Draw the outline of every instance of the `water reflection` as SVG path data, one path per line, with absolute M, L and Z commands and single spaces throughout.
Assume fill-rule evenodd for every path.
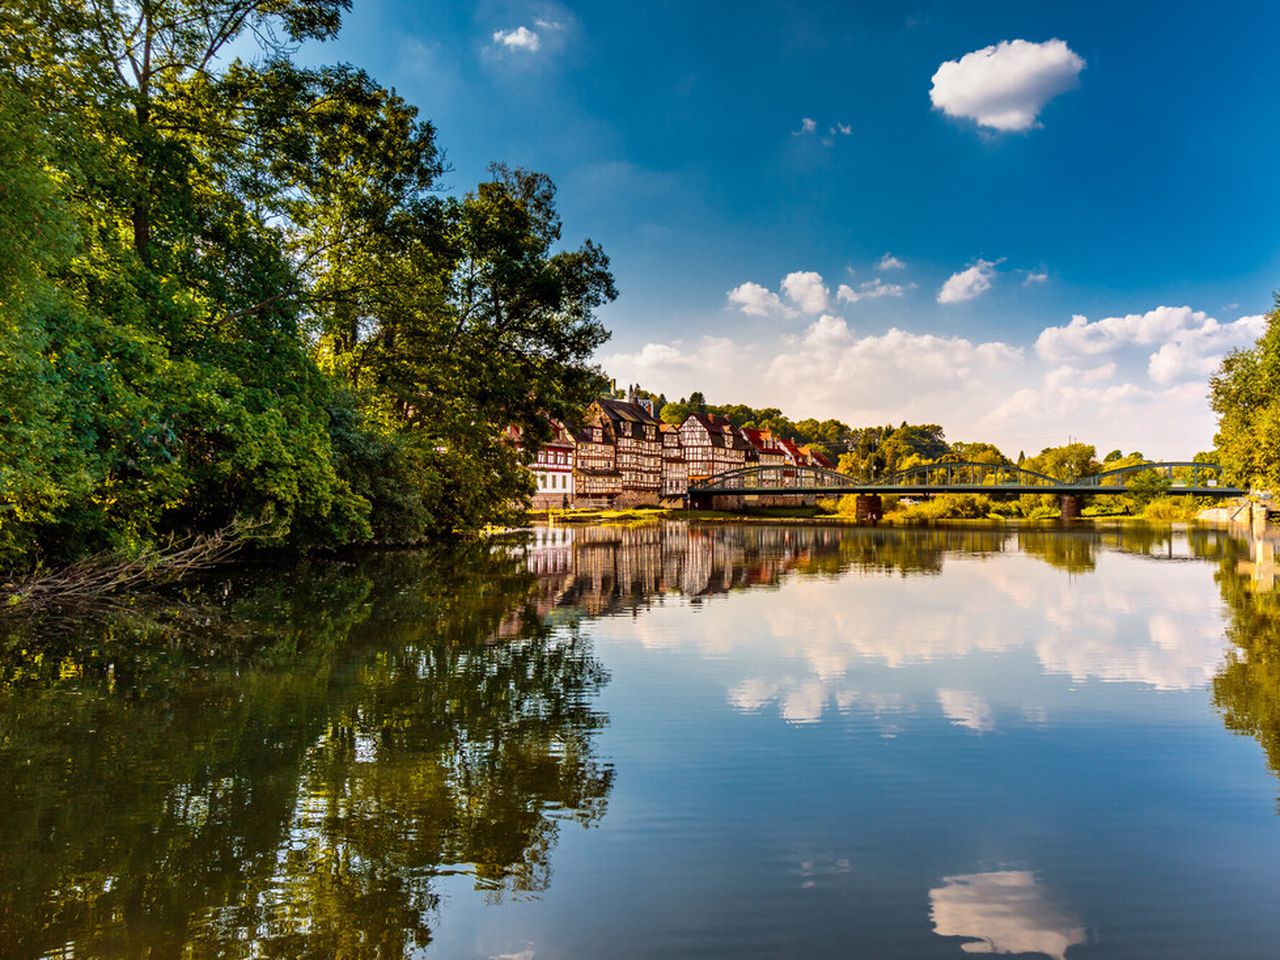
M 238 641 L 215 657 L 205 649 L 207 633 L 148 636 L 111 626 L 92 648 L 71 640 L 9 652 L 3 708 L 0 871 L 0 942 L 17 957 L 59 952 L 96 956 L 177 956 L 188 952 L 264 957 L 399 956 L 428 943 L 437 902 L 434 876 L 463 870 L 493 896 L 542 891 L 551 877 L 551 855 L 563 823 L 593 824 L 603 816 L 614 771 L 594 755 L 593 737 L 606 721 L 591 703 L 607 676 L 585 640 L 572 631 L 551 631 L 527 604 L 535 582 L 520 563 L 475 554 L 374 560 L 359 567 L 312 569 L 266 588 L 230 582 L 216 624 Z
M 1229 614 L 1226 635 L 1231 647 L 1224 666 L 1213 680 L 1213 698 L 1228 729 L 1255 737 L 1264 749 L 1271 769 L 1280 776 L 1280 591 L 1276 571 L 1280 564 L 1280 535 L 1274 531 L 1234 543 L 1219 555 L 1218 583 Z
M 100 620 L 89 635 L 22 624 L 0 648 L 0 951 L 22 956 L 402 957 L 418 952 L 486 956 L 770 953 L 765 938 L 831 947 L 854 925 L 886 954 L 916 933 L 931 945 L 901 955 L 936 955 L 944 936 L 965 953 L 1081 954 L 1105 904 L 1081 902 L 1089 883 L 1015 869 L 949 875 L 960 864 L 1048 864 L 1061 835 L 1095 849 L 1126 842 L 1148 814 L 1147 795 L 1133 786 L 1135 819 L 1102 841 L 1094 837 L 1122 763 L 1106 759 L 1112 738 L 1146 724 L 1156 732 L 1124 756 L 1158 784 L 1166 723 L 1187 725 L 1180 703 L 1203 715 L 1207 685 L 1227 727 L 1258 739 L 1280 775 L 1280 597 L 1274 585 L 1275 548 L 1210 530 L 933 528 L 666 524 L 544 529 L 493 550 L 387 555 L 289 572 L 243 571 L 139 617 Z M 475 903 L 506 904 L 441 945 L 447 919 L 471 908 L 447 897 L 461 883 Z M 503 910 L 565 894 L 560 922 L 525 930 Z M 683 934 L 652 950 L 631 915 L 660 917 Z M 492 943 L 474 931 L 510 922 L 512 934 Z M 808 912 L 778 891 L 826 897 Z M 619 781 L 612 766 L 618 746 L 633 751 Z M 617 825 L 609 843 L 574 829 Z M 570 887 L 562 866 L 580 838 Z M 1168 765 L 1184 783 L 1186 759 Z
M 941 887 L 930 890 L 931 918 L 938 936 L 970 938 L 962 947 L 963 952 L 974 954 L 1038 954 L 1057 960 L 1065 960 L 1068 948 L 1086 941 L 1085 929 L 1078 920 L 1055 905 L 1046 890 L 1030 871 L 995 871 L 945 877 Z

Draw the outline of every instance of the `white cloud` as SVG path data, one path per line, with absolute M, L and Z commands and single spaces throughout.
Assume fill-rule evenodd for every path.
M 566 24 L 560 21 L 543 18 L 538 18 L 534 20 L 536 26 L 545 30 L 552 31 L 561 31 L 566 29 Z
M 492 39 L 495 44 L 510 50 L 522 50 L 532 52 L 539 50 L 541 43 L 541 39 L 538 33 L 529 29 L 522 25 L 514 29 L 494 31 Z
M 851 124 L 837 123 L 831 133 L 845 136 L 852 135 L 853 129 Z
M 792 136 L 798 136 L 808 134 L 812 134 L 816 131 L 817 123 L 815 119 L 808 117 L 801 118 L 801 127 L 798 131 L 793 131 Z
M 1222 324 L 1210 317 L 1197 329 L 1188 330 L 1172 341 L 1164 344 L 1148 359 L 1148 374 L 1154 382 L 1167 385 L 1188 380 L 1204 381 L 1217 370 L 1225 353 L 1231 349 L 1250 346 L 1264 331 L 1266 324 L 1265 315 L 1244 316 L 1232 323 Z
M 905 291 L 905 287 L 900 284 L 888 284 L 883 282 L 881 278 L 877 277 L 872 280 L 861 283 L 856 289 L 847 284 L 840 284 L 837 293 L 837 301 L 844 303 L 855 303 L 861 300 L 885 297 L 901 297 Z
M 930 95 L 933 106 L 950 116 L 972 119 L 982 126 L 1003 131 L 1024 131 L 1040 125 L 1036 117 L 1050 99 L 1074 87 L 1085 62 L 1059 38 L 1040 43 L 1016 39 L 968 53 L 959 60 L 943 62 L 933 76 Z
M 878 269 L 882 271 L 904 269 L 906 266 L 905 262 L 887 251 L 878 263 Z
M 1023 281 L 1023 286 L 1030 286 L 1046 282 L 1049 277 L 1047 270 L 1029 271 Z
M 1092 322 L 1082 315 L 1075 315 L 1067 325 L 1045 328 L 1036 340 L 1036 354 L 1051 361 L 1113 353 L 1135 346 L 1160 346 L 1148 357 L 1147 372 L 1153 383 L 1166 386 L 1190 380 L 1202 381 L 1216 370 L 1225 351 L 1251 344 L 1265 328 L 1265 318 L 1260 315 L 1246 316 L 1226 325 L 1189 306 L 1174 307 L 1160 306 L 1144 313 L 1108 317 Z
M 753 316 L 786 316 L 795 313 L 786 306 L 776 294 L 759 284 L 748 281 L 728 292 L 727 297 L 728 301 L 739 308 L 743 313 Z
M 782 279 L 781 288 L 788 298 L 799 307 L 802 312 L 809 314 L 818 314 L 830 308 L 830 294 L 819 273 L 811 271 L 797 271 L 788 274 Z
M 995 271 L 995 262 L 979 259 L 975 264 L 964 270 L 954 274 L 945 281 L 937 294 L 937 303 L 948 304 L 962 302 L 973 299 L 989 290 L 994 281 Z
M 1154 344 L 1170 337 L 1179 332 L 1201 326 L 1208 319 L 1206 314 L 1186 306 L 1180 307 L 1160 306 L 1145 313 L 1108 317 L 1092 323 L 1084 315 L 1074 315 L 1067 326 L 1045 328 L 1036 340 L 1036 352 L 1047 360 L 1055 361 L 1077 356 L 1089 356 L 1103 354 L 1126 345 Z

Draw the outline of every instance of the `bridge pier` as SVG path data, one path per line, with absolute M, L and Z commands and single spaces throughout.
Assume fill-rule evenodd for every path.
M 883 518 L 883 508 L 881 496 L 877 494 L 857 494 L 855 501 L 855 522 L 877 522 Z
M 1081 515 L 1081 496 L 1074 494 L 1063 494 L 1060 499 L 1061 513 L 1061 519 L 1065 521 L 1070 521 L 1079 520 Z

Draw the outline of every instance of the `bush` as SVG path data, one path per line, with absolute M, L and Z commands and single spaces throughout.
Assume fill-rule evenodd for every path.
M 907 507 L 899 513 L 900 518 L 907 521 L 930 521 L 948 519 L 982 519 L 990 515 L 994 504 L 987 495 L 967 494 L 943 494 Z
M 1144 519 L 1166 522 L 1191 521 L 1195 519 L 1200 507 L 1194 497 L 1163 497 L 1150 501 L 1141 513 Z

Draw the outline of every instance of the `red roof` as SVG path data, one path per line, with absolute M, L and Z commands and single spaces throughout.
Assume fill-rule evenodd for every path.
M 740 432 L 747 441 L 759 452 L 780 455 L 784 455 L 783 451 L 769 430 L 740 427 Z
M 811 450 L 808 454 L 813 461 L 819 466 L 832 470 L 836 469 L 836 465 L 826 456 L 819 451 Z
M 803 465 L 809 463 L 809 458 L 804 452 L 800 450 L 794 440 L 786 439 L 780 439 L 778 442 L 786 454 L 788 454 L 795 463 Z

